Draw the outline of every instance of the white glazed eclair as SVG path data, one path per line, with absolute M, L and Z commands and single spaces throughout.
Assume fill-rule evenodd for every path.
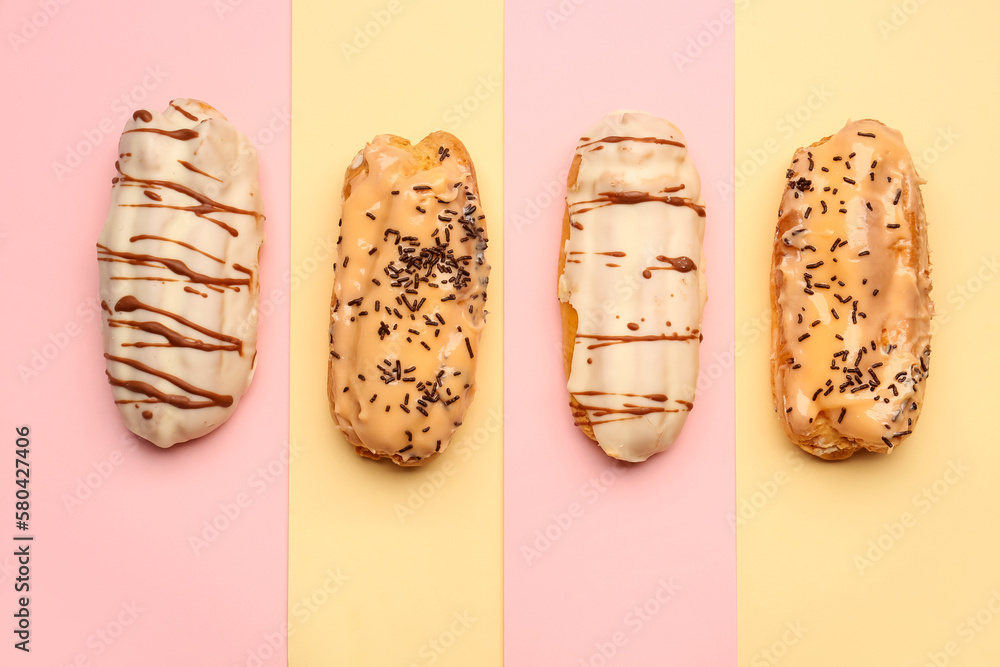
M 359 455 L 373 459 L 388 458 L 399 466 L 421 465 L 445 450 L 473 398 L 480 335 L 484 326 L 489 268 L 484 256 L 487 245 L 485 216 L 481 210 L 473 164 L 462 142 L 446 132 L 434 132 L 415 145 L 395 135 L 379 135 L 358 154 L 346 173 L 342 196 L 343 206 L 331 311 L 328 395 L 333 417 Z
M 825 459 L 843 459 L 862 449 L 886 454 L 911 434 L 921 410 L 930 354 L 931 287 L 926 225 L 918 176 L 900 133 L 872 119 L 849 123 L 836 134 L 797 151 L 789 168 L 776 231 L 771 276 L 772 330 L 772 385 L 775 408 L 788 437 L 805 451 Z
M 571 408 L 577 425 L 611 457 L 635 463 L 669 447 L 677 437 L 693 405 L 698 375 L 702 312 L 707 298 L 703 246 L 705 211 L 700 193 L 700 178 L 688 154 L 683 134 L 672 123 L 643 113 L 613 112 L 580 141 L 569 173 L 559 270 L 558 294 L 562 310 L 564 354 Z
M 115 401 L 129 430 L 164 448 L 213 431 L 230 417 L 252 380 L 256 358 L 258 283 L 258 258 L 263 239 L 263 210 L 258 186 L 256 150 L 217 109 L 197 100 L 173 100 L 163 114 L 139 109 L 128 122 L 120 140 L 110 210 L 98 241 L 104 354 Z

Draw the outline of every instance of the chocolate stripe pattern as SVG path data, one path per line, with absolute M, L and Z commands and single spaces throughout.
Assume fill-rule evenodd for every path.
M 97 245 L 101 284 L 103 336 L 107 378 L 127 428 L 163 448 L 207 434 L 227 420 L 250 384 L 256 361 L 258 282 L 258 258 L 263 239 L 264 214 L 258 188 L 256 150 L 217 110 L 197 100 L 173 99 L 164 113 L 136 110 L 121 136 L 110 210 Z
M 559 299 L 575 311 L 577 325 L 567 383 L 577 423 L 587 429 L 610 456 L 627 461 L 642 461 L 673 444 L 693 404 L 698 374 L 698 348 L 702 337 L 701 318 L 706 296 L 702 245 L 705 217 L 698 174 L 689 157 L 682 133 L 667 121 L 642 113 L 620 112 L 610 114 L 578 144 L 567 197 L 569 235 L 562 250 L 564 269 L 559 282 Z

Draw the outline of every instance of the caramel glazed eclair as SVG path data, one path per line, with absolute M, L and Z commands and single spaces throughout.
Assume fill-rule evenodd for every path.
M 863 448 L 874 452 L 889 453 L 912 432 L 920 413 L 930 357 L 931 286 L 926 227 L 918 176 L 900 133 L 872 119 L 849 123 L 839 132 L 795 153 L 782 199 L 774 246 L 771 280 L 772 322 L 772 389 L 777 412 L 788 437 L 806 451 L 825 459 L 843 459 Z
M 693 405 L 698 376 L 702 313 L 707 298 L 703 246 L 705 210 L 701 197 L 699 175 L 688 155 L 685 138 L 672 123 L 643 113 L 613 112 L 579 142 L 569 175 L 559 267 L 558 294 L 562 311 L 564 360 L 571 408 L 576 424 L 612 458 L 638 463 L 674 443 Z
M 255 370 L 256 355 L 259 252 L 264 239 L 262 204 L 258 187 L 256 151 L 248 139 L 217 110 L 198 100 L 176 99 L 161 113 L 138 109 L 121 136 L 109 212 L 97 245 L 100 275 L 104 355 L 115 401 L 129 429 L 163 448 L 207 434 L 229 419 L 249 386 Z
M 379 135 L 359 153 L 347 171 L 342 194 L 343 206 L 331 311 L 328 393 L 333 417 L 359 455 L 377 460 L 384 457 L 401 466 L 420 465 L 445 450 L 473 398 L 479 341 L 484 324 L 489 268 L 485 258 L 487 243 L 485 217 L 480 208 L 474 166 L 462 142 L 447 132 L 434 132 L 415 145 L 396 135 Z

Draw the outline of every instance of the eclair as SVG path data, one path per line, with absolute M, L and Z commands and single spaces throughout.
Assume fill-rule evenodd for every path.
M 930 358 L 930 323 L 933 312 L 926 221 L 919 187 L 922 183 L 900 133 L 874 120 L 851 121 L 838 133 L 794 153 L 778 215 L 771 274 L 772 339 L 771 360 L 773 397 L 776 411 L 788 438 L 804 450 L 823 459 L 844 459 L 861 449 L 888 454 L 912 433 L 921 411 Z
M 694 403 L 698 374 L 703 309 L 707 298 L 703 244 L 705 217 L 698 172 L 690 158 L 683 134 L 672 123 L 643 113 L 617 112 L 608 115 L 579 142 L 569 172 L 559 265 L 558 291 L 563 325 L 563 353 L 571 411 L 576 424 L 611 457 L 636 463 L 668 448 L 675 441 Z
M 328 396 L 334 420 L 359 455 L 376 460 L 386 458 L 400 466 L 422 465 L 445 450 L 473 400 L 480 336 L 485 323 L 488 276 L 486 219 L 480 204 L 474 165 L 464 145 L 448 132 L 434 132 L 415 145 L 395 135 L 379 135 L 357 154 L 347 171 L 342 192 L 342 215 L 331 307 Z
M 104 357 L 114 399 L 128 429 L 163 448 L 210 433 L 232 415 L 254 376 L 256 357 L 259 252 L 264 239 L 264 214 L 258 185 L 256 152 L 250 141 L 217 110 L 198 100 L 176 99 L 162 113 L 139 109 L 126 125 L 120 141 L 112 187 L 110 209 L 97 244 L 100 279 Z

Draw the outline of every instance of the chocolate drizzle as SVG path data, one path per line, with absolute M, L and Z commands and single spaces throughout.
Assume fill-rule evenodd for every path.
M 587 405 L 580 403 L 579 407 L 588 411 L 595 417 L 601 417 L 616 414 L 623 414 L 641 416 L 656 413 L 672 413 L 681 412 L 681 409 L 658 406 L 647 406 L 643 407 L 630 404 L 626 404 L 621 408 Z
M 584 339 L 602 341 L 594 344 L 588 345 L 587 349 L 595 349 L 611 345 L 638 342 L 669 341 L 684 341 L 698 339 L 702 338 L 699 333 L 684 335 L 674 334 L 634 335 L 592 335 L 577 334 L 576 339 Z
M 196 339 L 185 336 L 161 323 L 156 321 L 141 321 L 114 319 L 109 318 L 108 323 L 111 327 L 124 327 L 143 331 L 166 339 L 167 343 L 152 343 L 146 342 L 122 343 L 122 347 L 134 347 L 138 348 L 153 347 L 162 347 L 189 348 L 204 351 L 238 351 L 241 347 L 241 343 L 232 343 L 212 344 Z
M 661 255 L 656 256 L 656 260 L 667 264 L 667 266 L 652 266 L 646 267 L 642 273 L 643 277 L 648 279 L 651 278 L 651 271 L 658 270 L 669 270 L 676 271 L 680 273 L 687 273 L 696 270 L 696 265 L 690 258 L 685 256 L 675 257 L 668 257 Z
M 177 160 L 179 164 L 190 171 L 194 172 L 220 182 L 224 182 L 222 180 L 198 168 L 192 164 L 186 161 L 182 160 Z
M 138 266 L 148 266 L 155 267 L 159 265 L 178 275 L 186 277 L 192 283 L 231 288 L 242 285 L 250 287 L 251 278 L 230 278 L 210 276 L 193 270 L 184 262 L 177 259 L 161 257 L 145 254 L 116 251 L 99 244 L 99 261 L 112 261 L 112 258 Z
M 564 318 L 564 334 L 574 337 L 567 373 L 575 422 L 613 458 L 637 462 L 670 446 L 693 403 L 669 397 L 694 398 L 689 375 L 696 379 L 696 367 L 691 362 L 701 338 L 699 301 L 690 295 L 701 292 L 702 282 L 696 278 L 660 276 L 664 283 L 640 283 L 622 297 L 615 280 L 653 279 L 654 271 L 698 272 L 698 253 L 706 214 L 692 166 L 688 162 L 683 137 L 665 121 L 637 118 L 635 123 L 617 113 L 607 117 L 599 129 L 579 142 L 573 168 L 580 170 L 569 181 L 566 199 L 569 223 L 583 223 L 588 234 L 571 233 L 564 240 L 562 257 L 579 254 L 583 265 L 566 264 L 565 280 L 559 280 L 559 300 L 572 306 L 579 322 Z M 615 265 L 589 255 L 604 255 L 629 258 Z M 607 273 L 602 267 L 621 267 L 623 274 Z M 633 370 L 640 373 L 638 385 L 632 377 Z M 615 347 L 634 343 L 648 344 L 630 347 Z M 608 423 L 608 431 L 595 428 Z
M 253 216 L 256 220 L 264 217 L 255 211 L 246 210 L 220 203 L 203 194 L 185 186 L 171 181 L 152 179 L 144 179 L 128 175 L 122 169 L 120 162 L 116 161 L 115 166 L 118 173 L 118 183 L 136 183 L 169 189 L 194 199 L 199 204 L 192 206 L 182 206 L 162 204 L 118 204 L 124 207 L 168 208 L 183 211 L 188 211 L 201 218 L 216 224 L 225 230 L 233 237 L 238 236 L 238 232 L 235 228 L 224 222 L 208 216 L 212 214 L 225 212 Z
M 220 263 L 224 263 L 223 260 L 200 249 L 186 242 L 155 235 L 142 234 L 130 237 L 129 242 L 134 243 L 140 240 L 155 240 L 172 243 L 176 244 L 203 255 L 208 258 Z
M 574 396 L 598 396 L 609 395 L 644 398 L 658 402 L 665 402 L 669 399 L 666 395 L 657 393 L 651 394 L 643 394 L 596 391 L 590 390 L 588 391 L 582 391 L 572 392 Z
M 196 116 L 190 113 L 184 109 L 178 106 L 171 100 L 170 106 L 176 110 L 189 120 L 196 121 L 200 120 Z
M 685 256 L 673 257 L 667 257 L 659 254 L 656 259 L 661 262 L 669 263 L 670 269 L 683 273 L 691 272 L 696 269 L 696 265 L 690 258 Z
M 687 147 L 682 143 L 674 140 L 655 137 L 640 137 L 618 136 L 609 136 L 600 139 L 583 143 L 578 147 L 581 149 L 595 144 L 606 143 L 614 143 L 631 142 L 657 144 L 673 146 L 683 148 Z
M 174 320 L 181 324 L 212 338 L 225 342 L 229 346 L 216 348 L 237 351 L 242 357 L 242 340 L 236 337 L 211 330 L 175 313 L 152 306 L 141 302 L 132 295 L 121 298 L 115 306 L 115 312 L 133 312 L 139 310 L 143 310 L 164 316 Z M 188 347 L 195 347 L 192 345 L 184 345 Z
M 230 407 L 233 403 L 233 396 L 218 394 L 202 388 L 197 387 L 171 374 L 158 370 L 138 361 L 105 353 L 104 357 L 108 360 L 126 365 L 153 376 L 163 379 L 184 391 L 208 400 L 202 401 L 193 400 L 188 396 L 176 394 L 168 394 L 145 382 L 133 380 L 123 380 L 112 375 L 110 371 L 106 371 L 109 382 L 112 386 L 119 386 L 135 393 L 146 395 L 158 402 L 166 403 L 182 409 L 196 409 L 210 407 Z
M 610 205 L 632 205 L 649 202 L 659 202 L 674 206 L 691 208 L 700 217 L 705 217 L 705 207 L 695 203 L 688 198 L 671 195 L 667 193 L 680 191 L 685 186 L 681 185 L 661 190 L 662 194 L 655 194 L 639 191 L 610 191 L 598 193 L 600 198 L 573 203 L 574 206 L 589 206 L 574 213 L 584 213 L 597 208 Z
M 140 404 L 166 404 L 182 410 L 231 409 L 245 389 L 257 354 L 252 343 L 257 285 L 255 250 L 259 254 L 259 236 L 248 234 L 238 242 L 229 240 L 246 230 L 259 233 L 262 216 L 256 196 L 256 175 L 223 170 L 228 162 L 239 161 L 232 167 L 247 166 L 229 139 L 231 130 L 210 146 L 218 126 L 210 123 L 179 129 L 172 123 L 201 122 L 195 111 L 211 108 L 172 100 L 164 118 L 141 109 L 133 113 L 133 121 L 151 125 L 131 127 L 123 132 L 123 148 L 116 162 L 111 215 L 97 246 L 102 278 L 138 287 L 115 301 L 104 302 L 106 377 L 131 428 L 161 446 L 171 446 L 177 437 L 203 433 L 214 428 L 229 415 L 189 415 L 175 424 L 176 414 L 141 409 Z M 216 302 L 212 292 L 224 294 L 228 290 L 243 293 Z M 154 424 L 135 429 L 135 420 L 154 420 Z M 171 209 L 163 212 L 129 212 L 133 209 Z M 201 165 L 219 173 L 219 178 L 195 165 Z M 209 252 L 197 247 L 202 239 Z M 245 210 L 225 201 L 246 205 Z M 142 138 L 128 136 L 143 131 Z M 239 265 L 235 258 L 254 269 Z
M 182 141 L 188 141 L 199 137 L 199 133 L 195 130 L 186 128 L 175 130 L 164 130 L 156 128 L 134 128 L 124 133 L 139 132 L 145 132 L 159 134 L 174 139 Z

